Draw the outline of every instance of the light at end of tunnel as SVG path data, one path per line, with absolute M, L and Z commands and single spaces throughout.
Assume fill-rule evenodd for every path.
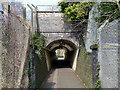
M 65 60 L 65 52 L 67 52 L 63 49 L 58 49 L 55 51 L 57 60 Z

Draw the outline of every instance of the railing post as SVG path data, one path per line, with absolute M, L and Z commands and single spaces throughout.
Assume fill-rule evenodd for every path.
M 31 10 L 31 32 L 33 35 L 33 9 L 28 3 L 27 5 Z
M 2 2 L 4 9 L 4 15 L 8 17 L 10 12 L 10 5 L 6 2 Z
M 34 33 L 37 32 L 38 28 L 37 30 L 37 7 L 32 4 L 32 6 L 33 6 L 35 10 L 34 23 Z
M 23 9 L 23 19 L 26 20 L 26 9 L 20 2 L 19 4 Z

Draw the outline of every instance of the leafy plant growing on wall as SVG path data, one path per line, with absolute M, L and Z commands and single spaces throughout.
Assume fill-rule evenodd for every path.
M 120 18 L 120 11 L 118 6 L 117 3 L 113 2 L 101 2 L 101 3 L 98 7 L 98 9 L 101 14 L 101 16 L 99 17 L 97 17 L 94 19 L 100 23 L 100 25 L 104 23 L 106 21 L 104 20 L 109 20 L 109 22 L 110 22 L 118 18 Z
M 97 82 L 95 84 L 95 88 L 98 90 L 102 89 L 101 88 L 101 81 L 99 79 L 100 79 L 99 76 L 100 66 L 98 61 L 97 67 L 96 76 L 98 78 Z
M 64 12 L 65 17 L 69 20 L 71 21 L 72 20 L 80 20 L 82 18 L 86 18 L 84 19 L 88 18 L 89 11 L 91 10 L 93 5 L 94 5 L 94 2 L 59 2 L 58 6 L 60 6 L 60 10 L 63 14 Z
M 34 36 L 32 38 L 30 43 L 32 48 L 34 51 L 39 57 L 40 59 L 42 57 L 41 53 L 44 51 L 45 47 L 45 38 L 47 38 L 43 35 L 37 32 L 36 32 Z
M 60 6 L 60 11 L 64 14 L 65 18 L 69 21 L 71 21 L 71 24 L 72 22 L 75 26 L 72 27 L 74 28 L 79 26 L 80 28 L 84 28 L 80 30 L 80 35 L 81 33 L 80 37 L 82 38 L 86 38 L 87 37 L 83 34 L 85 33 L 84 29 L 87 24 L 89 12 L 92 8 L 95 3 L 96 2 L 60 2 L 59 1 L 58 6 Z

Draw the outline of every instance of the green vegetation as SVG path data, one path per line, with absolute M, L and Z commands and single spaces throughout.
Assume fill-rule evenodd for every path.
M 63 14 L 64 12 L 65 17 L 69 20 L 71 21 L 72 20 L 80 20 L 82 18 L 86 18 L 84 19 L 88 18 L 88 16 L 89 12 L 94 4 L 94 2 L 59 2 L 58 6 L 60 6 L 60 10 Z
M 90 46 L 90 49 L 94 50 L 98 50 L 98 44 L 94 44 Z
M 101 81 L 99 80 L 99 76 L 100 66 L 98 61 L 97 67 L 96 76 L 98 79 L 96 83 L 95 84 L 95 88 L 98 90 L 102 89 L 101 88 Z
M 87 19 L 88 17 L 89 12 L 92 8 L 95 3 L 96 2 L 59 2 L 58 6 L 60 6 L 60 10 L 63 14 L 64 12 L 65 17 L 70 21 L 72 20 L 76 20 Z M 98 7 L 98 9 L 101 14 L 101 16 L 99 17 L 97 17 L 94 19 L 100 23 L 100 25 L 104 22 L 106 21 L 104 20 L 109 20 L 110 22 L 120 17 L 120 12 L 118 6 L 116 2 L 101 2 L 101 3 Z
M 101 16 L 99 17 L 97 17 L 94 19 L 100 23 L 100 25 L 106 21 L 104 20 L 109 20 L 109 22 L 110 22 L 120 17 L 120 13 L 117 3 L 113 2 L 101 2 L 101 3 L 98 7 L 98 9 L 101 14 Z
M 90 52 L 88 55 L 88 51 L 87 53 L 86 49 L 84 45 L 81 45 L 81 46 L 78 58 L 76 70 L 77 74 L 79 75 L 83 82 L 84 84 L 85 82 L 85 85 L 89 88 L 93 88 L 92 72 L 92 55 Z
M 99 74 L 100 68 L 99 62 L 98 61 L 97 68 L 96 76 L 99 78 Z
M 120 60 L 120 56 L 118 56 L 118 60 Z
M 100 90 L 101 88 L 101 81 L 99 79 L 95 84 L 95 86 L 96 90 Z
M 45 41 L 46 37 L 38 32 L 36 32 L 32 37 L 30 41 L 30 45 L 32 49 L 31 50 L 31 54 L 35 53 L 34 54 L 33 60 L 35 60 L 35 70 L 36 74 L 35 78 L 36 78 L 35 84 L 35 88 L 39 88 L 42 83 L 45 79 L 48 74 L 47 66 L 45 54 Z M 29 78 L 33 75 L 30 73 L 32 73 L 30 69 L 29 72 Z M 29 87 L 31 87 L 31 79 L 29 82 Z M 30 59 L 29 63 L 30 62 L 31 65 L 32 59 Z
M 96 2 L 60 2 L 59 1 L 58 6 L 60 6 L 60 11 L 64 14 L 65 18 L 69 21 L 72 21 L 69 23 L 73 23 L 73 26 L 71 27 L 76 28 L 77 27 L 84 28 L 85 25 L 87 25 L 88 15 L 89 17 L 89 12 L 92 8 L 95 3 Z M 84 38 L 82 39 L 86 38 L 85 33 L 84 35 L 85 31 L 86 30 L 82 29 L 80 31 L 80 38 Z
M 56 56 L 59 58 L 64 58 L 64 56 Z
M 37 32 L 36 32 L 34 36 L 32 38 L 30 42 L 32 48 L 39 57 L 40 59 L 42 57 L 41 53 L 44 51 L 45 47 L 45 38 L 47 38 L 43 35 Z

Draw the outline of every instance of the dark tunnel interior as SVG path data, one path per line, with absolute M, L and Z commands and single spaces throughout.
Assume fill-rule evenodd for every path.
M 47 66 L 49 70 L 53 68 L 72 68 L 73 66 L 74 59 L 76 54 L 76 49 L 77 51 L 75 44 L 70 41 L 61 39 L 62 40 L 58 40 L 54 41 L 47 46 L 46 49 L 46 54 L 47 62 Z

